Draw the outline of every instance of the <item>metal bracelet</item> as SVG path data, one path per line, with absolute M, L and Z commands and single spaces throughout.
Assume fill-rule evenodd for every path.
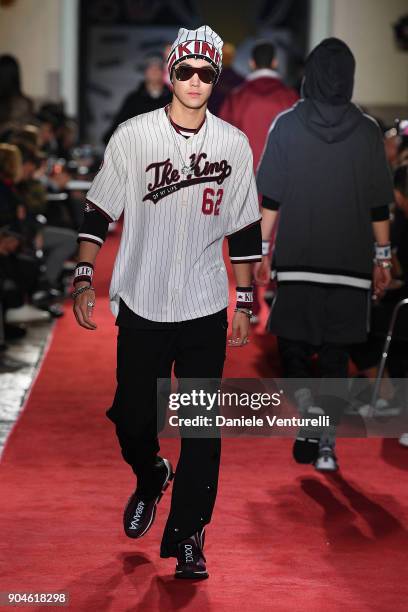
M 71 294 L 72 299 L 75 300 L 77 296 L 84 292 L 88 290 L 92 290 L 95 291 L 95 288 L 91 285 L 86 285 L 84 286 L 74 290 Z
M 380 260 L 376 260 L 376 265 L 384 269 L 392 269 L 393 266 L 391 260 L 387 259 L 384 259 Z
M 236 308 L 235 307 L 234 312 L 240 312 L 246 315 L 247 315 L 248 318 L 251 318 L 253 311 L 249 309 L 240 308 Z

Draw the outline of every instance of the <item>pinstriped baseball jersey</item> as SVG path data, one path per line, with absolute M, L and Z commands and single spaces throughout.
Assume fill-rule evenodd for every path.
M 152 321 L 183 321 L 215 313 L 228 305 L 228 279 L 222 255 L 223 238 L 261 219 L 253 169 L 252 154 L 247 137 L 236 128 L 206 112 L 206 120 L 198 133 L 186 139 L 172 128 L 164 108 L 131 119 L 120 125 L 109 142 L 105 152 L 103 165 L 95 178 L 86 197 L 115 221 L 124 213 L 123 231 L 110 286 L 111 311 L 117 316 L 120 296 L 133 312 Z M 259 259 L 259 252 L 245 259 Z

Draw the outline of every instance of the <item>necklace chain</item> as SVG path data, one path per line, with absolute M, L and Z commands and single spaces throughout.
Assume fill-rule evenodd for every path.
M 179 157 L 182 163 L 182 167 L 181 170 L 182 174 L 186 175 L 192 171 L 196 162 L 200 155 L 206 138 L 207 132 L 207 119 L 205 119 L 205 130 L 201 146 L 198 153 L 196 154 L 195 161 L 189 164 L 185 161 L 180 148 L 177 138 L 173 132 L 175 131 L 170 119 L 170 109 L 168 112 L 168 118 L 174 142 L 175 142 Z

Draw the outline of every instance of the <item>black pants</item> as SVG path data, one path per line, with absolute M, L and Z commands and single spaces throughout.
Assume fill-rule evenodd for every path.
M 346 405 L 345 398 L 347 394 L 347 384 L 349 355 L 347 346 L 339 344 L 327 343 L 320 346 L 315 346 L 305 342 L 292 340 L 286 338 L 278 337 L 278 346 L 284 374 L 288 378 L 308 379 L 314 375 L 311 359 L 315 353 L 318 357 L 318 373 L 320 379 L 335 379 L 322 386 L 323 393 L 319 396 L 321 407 L 330 418 L 331 423 L 335 425 L 339 423 Z
M 331 343 L 327 343 L 320 346 L 315 346 L 305 342 L 278 337 L 278 346 L 285 378 L 308 378 L 313 374 L 311 363 L 311 358 L 316 353 L 318 357 L 318 365 L 319 373 L 322 378 L 347 378 L 348 374 L 348 359 L 349 361 L 348 347 L 344 345 Z
M 173 362 L 176 378 L 206 378 L 221 379 L 225 358 L 227 327 L 226 309 L 212 315 L 180 323 L 172 329 L 133 329 L 120 326 L 117 341 L 117 387 L 112 407 L 107 412 L 107 416 L 116 424 L 116 431 L 125 461 L 132 467 L 144 491 L 155 486 L 154 476 L 159 448 L 157 433 L 157 396 L 156 383 L 158 378 L 170 378 Z M 170 512 L 163 535 L 160 553 L 162 557 L 176 556 L 178 542 L 188 537 L 210 522 L 217 492 L 221 445 L 221 439 L 216 438 L 182 438 L 180 455 L 174 480 Z

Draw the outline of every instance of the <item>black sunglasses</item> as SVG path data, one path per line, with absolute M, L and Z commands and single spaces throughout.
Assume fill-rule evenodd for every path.
M 215 82 L 216 78 L 216 73 L 213 69 L 209 67 L 205 67 L 197 68 L 192 66 L 188 64 L 183 64 L 175 68 L 175 75 L 178 81 L 186 81 L 192 78 L 196 74 L 198 75 L 199 79 L 203 82 L 207 84 L 211 84 Z

